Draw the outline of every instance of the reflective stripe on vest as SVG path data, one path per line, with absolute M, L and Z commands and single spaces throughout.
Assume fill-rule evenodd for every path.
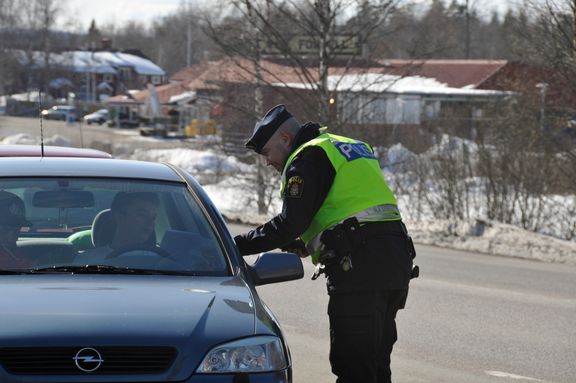
M 400 210 L 394 205 L 381 205 L 372 207 L 355 214 L 350 217 L 346 217 L 343 221 L 349 218 L 353 217 L 357 218 L 360 224 L 364 223 L 391 220 L 397 220 L 401 219 Z M 323 231 L 314 237 L 306 244 L 306 248 L 309 254 L 313 254 L 322 249 L 321 246 L 320 238 Z M 338 224 L 336 224 L 324 230 L 324 231 L 332 228 Z
M 362 142 L 345 137 L 329 134 L 322 134 L 316 138 L 303 144 L 291 154 L 286 163 L 283 174 L 281 191 L 282 195 L 287 182 L 286 175 L 287 170 L 301 151 L 310 146 L 315 146 L 324 150 L 335 171 L 333 183 L 322 205 L 313 218 L 311 223 L 301 237 L 306 245 L 315 237 L 327 229 L 358 213 L 361 222 L 372 221 L 401 220 L 396 199 L 386 183 L 379 165 L 369 145 Z M 317 256 L 313 255 L 312 262 L 317 263 Z

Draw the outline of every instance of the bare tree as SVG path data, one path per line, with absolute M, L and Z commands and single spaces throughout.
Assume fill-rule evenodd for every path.
M 253 59 L 256 52 L 248 48 L 257 37 L 255 32 L 264 37 L 260 43 L 263 47 L 259 54 L 266 57 L 277 60 L 292 68 L 301 83 L 305 84 L 311 92 L 306 95 L 302 92 L 292 92 L 293 99 L 308 115 L 332 126 L 338 125 L 337 116 L 330 109 L 330 100 L 333 96 L 332 89 L 335 84 L 328 84 L 328 77 L 334 67 L 341 68 L 340 73 L 345 74 L 352 66 L 360 61 L 369 62 L 360 49 L 350 49 L 351 45 L 360 48 L 376 30 L 376 26 L 385 22 L 397 0 L 380 0 L 376 1 L 358 0 L 295 0 L 283 1 L 273 0 L 261 1 L 250 0 L 233 2 L 235 15 L 218 24 L 211 20 L 207 22 L 207 34 L 216 41 L 226 55 Z M 353 17 L 344 20 L 341 15 L 352 15 L 359 10 L 370 11 L 371 18 Z M 283 83 L 282 78 L 275 78 L 274 73 L 265 73 L 277 83 Z M 309 47 L 303 51 L 302 45 Z M 310 93 L 314 101 L 310 102 Z M 265 81 L 264 85 L 272 85 Z M 299 41 L 300 45 L 293 43 Z
M 217 11 L 217 9 L 208 9 L 204 10 L 189 3 L 183 2 L 176 13 L 162 17 L 154 22 L 151 30 L 153 38 L 149 48 L 144 51 L 169 73 L 174 73 L 182 68 L 204 61 L 211 58 L 215 55 L 215 50 L 212 42 L 205 34 L 202 28 L 202 22 L 207 17 L 206 15 Z M 155 52 L 149 52 L 151 47 Z
M 3 29 L 3 36 L 0 43 L 3 63 L 2 67 L 4 86 L 20 90 L 33 88 L 46 89 L 49 80 L 55 72 L 50 57 L 55 49 L 56 41 L 62 37 L 54 32 L 57 17 L 61 12 L 65 3 L 54 0 L 3 0 L 0 4 L 0 19 Z
M 565 159 L 560 166 L 560 171 L 566 179 L 571 180 L 572 190 L 576 190 L 576 152 L 574 148 L 576 144 L 576 128 L 572 122 L 576 120 L 576 107 L 573 102 L 576 97 L 576 0 L 546 0 L 537 2 L 532 0 L 526 0 L 526 8 L 533 20 L 533 33 L 519 36 L 524 42 L 526 59 L 546 66 L 553 70 L 556 80 L 554 84 L 548 84 L 548 93 L 555 95 L 556 102 L 546 104 L 543 100 L 542 107 L 552 111 L 555 119 L 549 118 L 544 121 L 554 134 L 546 135 L 547 144 L 555 148 L 555 151 L 560 151 Z M 566 99 L 570 102 L 561 102 Z
M 11 74 L 15 65 L 15 58 L 10 53 L 10 47 L 6 38 L 0 38 L 0 94 L 5 94 L 6 91 L 11 91 L 12 89 L 14 80 Z M 16 0 L 0 0 L 0 30 L 6 31 L 15 27 L 16 15 L 17 11 L 16 6 Z
M 329 74 L 337 66 L 341 75 L 346 74 L 356 60 L 367 61 L 360 48 L 386 19 L 397 0 L 290 0 L 286 1 L 272 0 L 236 0 L 231 2 L 230 15 L 223 20 L 206 20 L 206 32 L 221 48 L 224 54 L 230 57 L 246 59 L 251 65 L 243 64 L 238 60 L 238 67 L 243 69 L 253 84 L 253 103 L 243 98 L 242 105 L 228 105 L 228 107 L 242 109 L 254 120 L 263 113 L 262 88 L 277 89 L 276 83 L 284 83 L 281 89 L 303 113 L 327 124 L 336 130 L 340 124 L 338 110 L 332 107 L 335 101 L 334 84 L 329 83 Z M 291 87 L 282 76 L 261 65 L 262 57 L 278 61 L 291 69 L 295 78 L 306 88 L 306 92 Z M 262 167 L 258 165 L 257 187 L 260 212 L 266 209 L 266 201 Z M 363 17 L 341 17 L 354 12 L 361 13 Z M 250 106 L 254 107 L 251 111 L 246 109 Z

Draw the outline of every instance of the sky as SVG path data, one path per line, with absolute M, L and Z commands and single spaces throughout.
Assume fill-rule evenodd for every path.
M 135 20 L 146 23 L 150 22 L 152 19 L 176 12 L 183 0 L 67 0 L 68 16 L 73 19 L 80 29 L 87 29 L 92 19 L 96 20 L 97 25 L 102 25 L 112 22 L 118 25 L 130 20 Z M 511 6 L 520 0 L 470 0 L 470 5 L 473 6 L 482 14 L 491 15 L 491 10 L 496 9 L 500 12 L 504 12 Z M 188 0 L 192 5 L 200 4 L 207 7 L 210 3 L 216 3 L 216 0 Z M 428 3 L 432 0 L 416 0 L 423 3 Z M 458 0 L 463 3 L 466 0 Z
M 66 7 L 69 11 L 69 16 L 72 16 L 76 23 L 79 23 L 82 29 L 87 29 L 92 19 L 96 20 L 97 25 L 112 23 L 119 25 L 131 20 L 147 23 L 156 18 L 176 12 L 183 0 L 67 0 Z M 189 0 L 191 4 L 201 3 L 205 4 L 214 0 Z

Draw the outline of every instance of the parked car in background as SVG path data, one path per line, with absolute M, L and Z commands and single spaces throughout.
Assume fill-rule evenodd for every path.
M 97 123 L 97 124 L 101 125 L 105 123 L 109 120 L 109 111 L 106 109 L 100 109 L 92 113 L 88 114 L 83 117 L 83 121 L 87 124 L 89 125 L 93 123 Z
M 249 266 L 240 254 L 220 214 L 200 185 L 190 174 L 172 165 L 107 158 L 106 153 L 83 152 L 80 148 L 74 157 L 61 157 L 67 150 L 47 148 L 44 158 L 16 154 L 12 157 L 0 157 L 0 197 L 17 198 L 24 203 L 0 204 L 19 214 L 12 257 L 0 259 L 0 383 L 76 382 L 179 382 L 183 383 L 292 382 L 292 370 L 290 354 L 278 322 L 259 296 L 254 286 L 302 278 L 304 269 L 298 255 L 287 253 L 263 253 Z M 116 246 L 115 238 L 120 229 L 131 231 L 138 229 L 138 233 L 147 232 L 142 244 Z M 137 196 L 149 202 L 131 210 L 127 197 Z M 121 223 L 130 218 L 134 221 L 130 226 Z
M 140 126 L 140 119 L 136 118 L 131 119 L 121 115 L 116 118 L 113 118 L 108 121 L 108 127 L 114 128 L 118 127 L 119 128 L 136 128 Z
M 42 110 L 41 113 L 42 118 L 49 120 L 76 121 L 77 115 L 75 106 L 65 105 L 56 105 L 49 109 Z

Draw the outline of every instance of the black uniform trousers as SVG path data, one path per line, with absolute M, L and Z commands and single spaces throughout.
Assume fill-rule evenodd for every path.
M 330 360 L 332 371 L 338 378 L 336 383 L 384 383 L 391 382 L 390 357 L 393 346 L 397 339 L 397 333 L 395 319 L 397 311 L 403 307 L 408 290 L 390 290 L 371 293 L 349 293 L 330 295 L 328 310 L 330 325 Z
M 412 265 L 413 251 L 402 223 L 398 222 L 382 222 L 363 226 L 359 231 L 364 235 L 362 241 L 352 256 L 353 268 L 345 272 L 339 264 L 331 265 L 326 267 L 328 293 L 330 294 L 328 309 L 331 342 L 330 357 L 332 372 L 338 377 L 336 383 L 391 383 L 390 357 L 397 335 L 395 318 L 398 310 L 404 308 L 406 302 Z

